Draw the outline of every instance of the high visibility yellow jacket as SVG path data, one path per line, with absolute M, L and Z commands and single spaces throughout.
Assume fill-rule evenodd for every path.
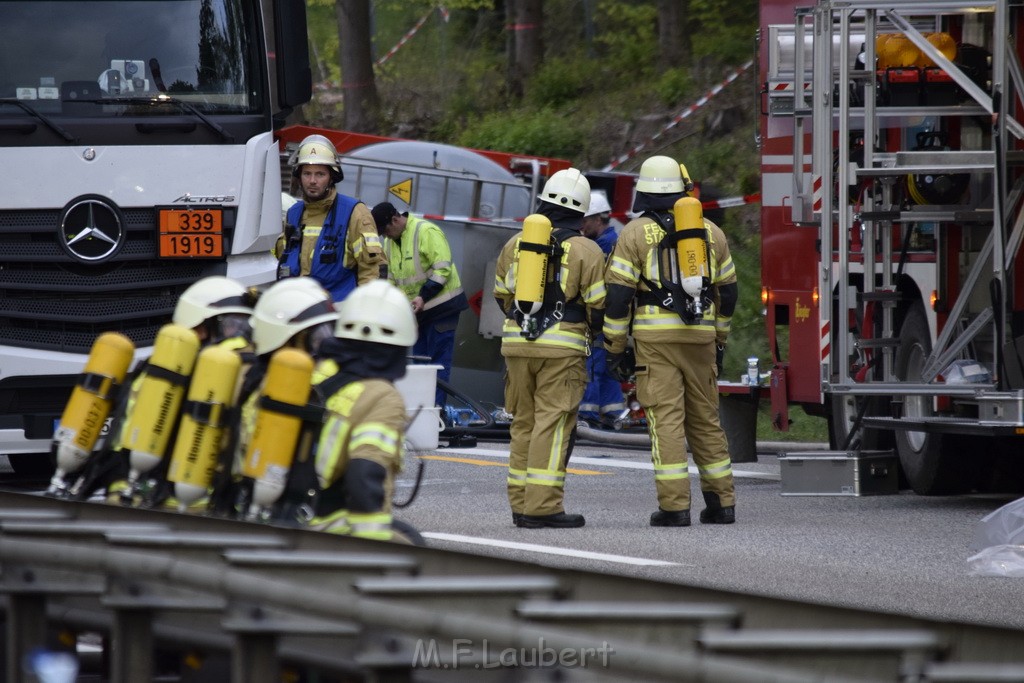
M 605 305 L 604 254 L 595 241 L 576 233 L 561 243 L 562 253 L 559 265 L 559 284 L 567 303 L 574 303 L 585 308 L 585 320 L 569 322 L 564 320 L 549 327 L 533 342 L 521 335 L 521 329 L 514 319 L 507 317 L 503 325 L 502 355 L 518 357 L 543 357 L 586 356 L 589 352 L 589 344 L 593 337 L 591 330 L 592 325 L 600 329 L 599 321 Z M 522 235 L 521 231 L 504 245 L 496 265 L 494 295 L 505 313 L 509 314 L 514 305 L 519 251 Z
M 385 252 L 389 266 L 388 278 L 411 300 L 420 295 L 424 301 L 424 309 L 417 317 L 419 323 L 423 324 L 461 311 L 469 307 L 456 266 L 453 262 L 449 244 L 441 228 L 432 222 L 410 215 L 407 220 L 405 229 L 398 240 L 384 239 Z
M 606 284 L 610 287 L 619 285 L 641 293 L 650 291 L 640 275 L 656 285 L 661 279 L 658 246 L 666 232 L 653 218 L 641 216 L 629 222 L 623 229 L 608 262 L 605 273 Z M 717 304 L 707 307 L 699 323 L 688 325 L 673 310 L 657 305 L 647 305 L 638 300 L 632 322 L 632 333 L 635 339 L 658 343 L 710 343 L 718 339 L 723 344 L 729 333 L 731 316 L 722 315 Z M 712 285 L 723 285 L 736 282 L 735 268 L 724 232 L 711 221 L 704 219 L 709 243 L 711 279 Z M 625 312 L 613 309 L 606 311 L 603 328 L 606 348 L 613 353 L 624 352 L 629 331 L 630 314 L 627 306 Z

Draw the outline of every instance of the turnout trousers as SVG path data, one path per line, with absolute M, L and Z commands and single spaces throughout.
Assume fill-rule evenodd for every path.
M 506 357 L 507 371 L 505 390 L 506 409 L 512 413 L 510 454 L 507 484 L 509 502 L 513 512 L 534 516 L 550 515 L 564 512 L 563 499 L 567 451 L 586 381 L 585 357 L 581 355 L 550 358 L 528 357 Z
M 684 343 L 645 342 L 635 338 L 637 361 L 637 398 L 645 410 L 651 442 L 657 496 L 660 508 L 667 511 L 678 511 L 690 508 L 690 489 L 686 445 L 690 449 L 699 472 L 701 491 L 717 493 L 723 506 L 735 505 L 735 491 L 727 442 L 719 420 L 717 378 L 714 342 L 690 344 Z

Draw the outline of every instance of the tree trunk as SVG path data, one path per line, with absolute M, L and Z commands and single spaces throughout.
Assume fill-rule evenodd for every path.
M 543 0 L 507 0 L 514 20 L 507 29 L 512 32 L 514 52 L 512 58 L 513 67 L 510 82 L 510 92 L 517 97 L 521 95 L 525 86 L 542 62 L 544 49 L 543 42 Z
M 379 132 L 379 97 L 376 89 L 371 48 L 370 5 L 369 0 L 337 0 L 335 5 L 339 36 L 339 51 L 344 105 L 344 124 L 346 129 L 356 132 L 375 134 Z
M 690 17 L 689 0 L 658 0 L 658 27 L 659 55 L 658 68 L 659 72 L 691 63 L 692 45 L 690 38 L 692 32 L 698 30 L 698 23 L 689 18 L 685 23 L 683 17 Z

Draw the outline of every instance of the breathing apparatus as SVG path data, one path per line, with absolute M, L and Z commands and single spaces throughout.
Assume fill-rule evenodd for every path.
M 100 335 L 94 342 L 82 373 L 72 391 L 53 436 L 53 449 L 56 460 L 56 468 L 47 495 L 64 495 L 67 490 L 66 475 L 75 473 L 84 466 L 98 441 L 111 410 L 118 386 L 124 381 L 134 353 L 134 344 L 120 333 L 108 332 Z

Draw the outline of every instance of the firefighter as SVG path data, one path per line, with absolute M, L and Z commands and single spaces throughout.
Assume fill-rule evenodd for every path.
M 249 320 L 257 294 L 234 280 L 223 276 L 211 276 L 195 282 L 181 294 L 172 315 L 172 324 L 193 331 L 203 347 L 214 344 L 242 354 L 244 364 L 252 361 Z M 127 429 L 136 404 L 136 399 L 151 365 L 149 360 L 135 368 L 119 399 L 111 420 L 111 432 L 117 435 L 115 442 L 91 459 L 75 488 L 75 496 L 80 499 L 86 498 L 99 488 L 106 487 L 108 502 L 124 502 L 120 496 L 127 491 L 128 460 L 121 445 L 127 439 L 122 429 Z
M 283 348 L 299 349 L 316 358 L 323 341 L 331 337 L 337 314 L 330 295 L 317 281 L 307 277 L 297 277 L 276 282 L 263 293 L 253 310 L 251 320 L 255 359 L 244 375 L 238 397 L 239 415 L 236 436 L 219 464 L 209 503 L 210 511 L 221 516 L 235 516 L 248 510 L 252 482 L 242 482 L 243 463 L 255 424 L 257 403 L 273 352 Z M 296 460 L 301 467 L 290 473 L 284 503 L 289 504 L 303 497 L 312 484 L 311 471 L 301 469 L 310 456 L 306 453 L 298 453 Z
M 436 377 L 446 382 L 450 379 L 456 329 L 461 312 L 469 306 L 462 287 L 458 271 L 453 261 L 449 244 L 441 228 L 427 220 L 401 213 L 389 202 L 382 202 L 372 209 L 378 232 L 385 238 L 385 252 L 389 266 L 388 279 L 402 290 L 410 301 L 417 321 L 419 335 L 411 354 L 429 358 L 432 363 L 441 367 Z M 446 393 L 439 388 L 436 394 L 436 405 L 444 405 Z
M 292 174 L 301 188 L 301 199 L 287 210 L 284 233 L 279 238 L 274 251 L 279 260 L 278 279 L 299 276 L 309 276 L 321 283 L 336 302 L 342 301 L 357 285 L 379 278 L 386 261 L 371 213 L 366 205 L 354 198 L 339 193 L 335 185 L 344 178 L 337 153 L 332 143 L 323 135 L 311 135 L 304 139 L 294 155 Z
M 625 404 L 621 384 L 618 379 L 609 373 L 606 366 L 606 356 L 603 345 L 603 336 L 597 335 L 593 343 L 591 353 L 587 360 L 586 368 L 588 381 L 579 410 L 579 417 L 596 426 L 613 426 L 625 408 Z M 581 233 L 596 242 L 601 249 L 606 259 L 613 249 L 618 237 L 615 227 L 611 225 L 611 207 L 603 191 L 592 191 L 590 205 L 582 224 Z
M 402 444 L 406 423 L 406 411 L 403 398 L 392 382 L 405 375 L 407 354 L 416 341 L 416 320 L 405 294 L 388 282 L 381 280 L 360 286 L 339 308 L 335 336 L 322 346 L 324 378 L 317 387 L 325 398 L 326 413 L 316 452 L 316 470 L 321 488 L 310 527 L 318 530 L 380 540 L 393 540 L 392 497 L 395 477 L 401 467 Z
M 637 397 L 645 409 L 652 445 L 652 455 L 659 508 L 649 517 L 651 526 L 681 527 L 690 525 L 690 490 L 686 448 L 688 443 L 698 469 L 705 505 L 699 520 L 707 524 L 732 524 L 735 520 L 735 494 L 726 438 L 719 422 L 717 380 L 738 294 L 735 269 L 723 231 L 701 216 L 697 199 L 687 199 L 679 205 L 690 207 L 696 226 L 678 225 L 674 206 L 692 190 L 692 183 L 675 160 L 666 156 L 654 156 L 644 161 L 637 180 L 633 211 L 642 214 L 624 226 L 607 266 L 608 303 L 603 324 L 609 369 L 625 380 L 624 359 L 630 323 L 635 344 Z M 693 260 L 708 264 L 700 288 L 683 290 L 679 265 L 690 260 L 680 258 L 677 249 L 684 239 L 695 239 L 699 248 L 692 254 Z
M 579 405 L 586 385 L 585 363 L 593 331 L 600 331 L 605 298 L 602 251 L 596 243 L 580 234 L 581 223 L 591 201 L 589 183 L 577 168 L 556 171 L 546 183 L 539 198 L 537 214 L 526 217 L 523 230 L 505 244 L 496 263 L 494 294 L 506 317 L 503 328 L 502 351 L 507 367 L 505 394 L 506 409 L 514 415 L 510 430 L 511 443 L 507 489 L 514 525 L 525 528 L 580 528 L 586 523 L 583 515 L 565 513 L 563 503 L 565 472 Z

